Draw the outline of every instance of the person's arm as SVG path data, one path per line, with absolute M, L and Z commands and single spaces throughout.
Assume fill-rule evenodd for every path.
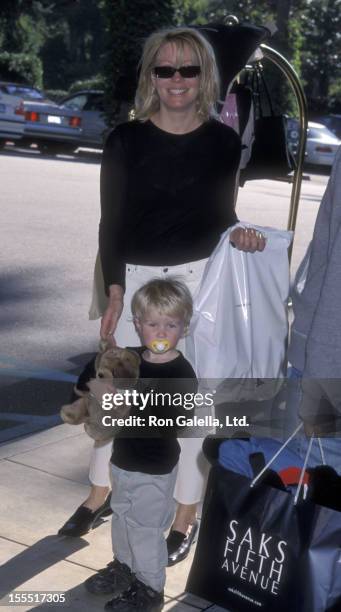
M 238 217 L 235 211 L 238 192 L 239 178 L 239 168 L 241 156 L 241 140 L 238 134 L 231 128 L 225 128 L 220 145 L 226 171 L 223 187 L 223 196 L 221 199 L 223 209 L 221 213 L 223 221 L 223 226 L 224 230 L 234 224 L 238 222 Z
M 119 285 L 114 284 L 109 286 L 109 298 L 108 305 L 102 317 L 101 321 L 100 336 L 104 340 L 111 336 L 111 342 L 114 347 L 116 344 L 114 337 L 117 325 L 122 313 L 124 304 L 124 289 Z
M 124 205 L 126 188 L 126 169 L 124 152 L 119 132 L 115 129 L 107 139 L 103 152 L 100 181 L 101 203 L 101 216 L 99 228 L 99 248 L 106 294 L 109 298 L 108 306 L 102 318 L 100 335 L 104 339 L 114 333 L 123 309 L 123 300 L 125 285 L 125 262 L 122 256 L 122 243 L 124 232 L 122 225 L 122 214 Z
M 125 263 L 122 258 L 122 247 L 124 239 L 122 235 L 122 217 L 126 194 L 126 162 L 119 129 L 115 129 L 109 136 L 104 147 L 101 167 L 100 182 L 101 216 L 99 227 L 99 248 L 106 294 L 110 295 L 110 285 L 119 286 L 125 289 Z

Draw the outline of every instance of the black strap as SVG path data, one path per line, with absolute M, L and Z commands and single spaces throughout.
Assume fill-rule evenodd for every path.
M 264 101 L 262 101 L 262 95 L 264 99 L 265 98 L 270 111 L 270 115 L 274 117 L 274 111 L 270 94 L 264 75 L 264 71 L 262 66 L 258 65 L 253 69 L 252 82 L 252 86 L 254 102 L 255 107 L 257 110 L 257 117 L 262 117 L 266 114 L 264 107 Z
M 259 473 L 265 466 L 265 461 L 264 454 L 261 452 L 256 452 L 249 455 L 249 461 L 253 472 L 255 478 Z

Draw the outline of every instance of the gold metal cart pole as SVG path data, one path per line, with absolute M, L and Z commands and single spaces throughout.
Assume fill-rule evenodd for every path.
M 291 65 L 279 52 L 264 44 L 261 44 L 260 47 L 265 58 L 274 63 L 286 76 L 290 85 L 294 92 L 298 106 L 300 126 L 297 161 L 297 166 L 294 172 L 289 213 L 287 228 L 293 231 L 295 230 L 298 210 L 301 187 L 306 141 L 307 127 L 308 120 L 307 117 L 307 104 L 305 95 L 298 76 Z M 293 242 L 291 244 L 289 254 L 289 262 L 291 259 Z

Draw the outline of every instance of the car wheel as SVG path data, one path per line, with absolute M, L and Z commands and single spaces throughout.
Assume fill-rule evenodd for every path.
M 39 145 L 39 147 L 42 153 L 51 154 L 51 155 L 64 154 L 73 154 L 76 149 L 77 148 L 73 145 L 65 143 L 54 143 L 50 142 L 52 143 L 44 143 Z

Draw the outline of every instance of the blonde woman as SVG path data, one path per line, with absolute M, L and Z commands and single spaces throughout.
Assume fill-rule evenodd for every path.
M 193 294 L 200 282 L 206 262 L 226 228 L 236 223 L 235 202 L 236 182 L 241 150 L 240 140 L 237 134 L 218 120 L 215 107 L 219 91 L 219 77 L 212 48 L 202 35 L 192 28 L 174 28 L 153 33 L 146 41 L 140 65 L 140 73 L 135 102 L 135 120 L 118 125 L 110 134 L 105 145 L 101 170 L 101 217 L 99 231 L 99 250 L 107 302 L 102 313 L 101 338 L 111 337 L 119 346 L 134 346 L 139 342 L 130 321 L 130 300 L 135 291 L 150 278 L 179 275 Z M 174 495 L 179 505 L 168 541 L 169 565 L 178 562 L 187 555 L 197 527 L 196 506 L 201 498 L 204 480 L 200 468 L 201 439 L 185 439 L 181 441 L 182 449 Z M 65 535 L 81 535 L 90 529 L 97 517 L 108 508 L 104 503 L 109 490 L 109 465 L 111 446 L 94 448 L 90 468 L 91 494 L 59 532 Z M 230 236 L 236 247 L 248 251 L 263 250 L 265 240 L 255 232 L 236 228 Z

